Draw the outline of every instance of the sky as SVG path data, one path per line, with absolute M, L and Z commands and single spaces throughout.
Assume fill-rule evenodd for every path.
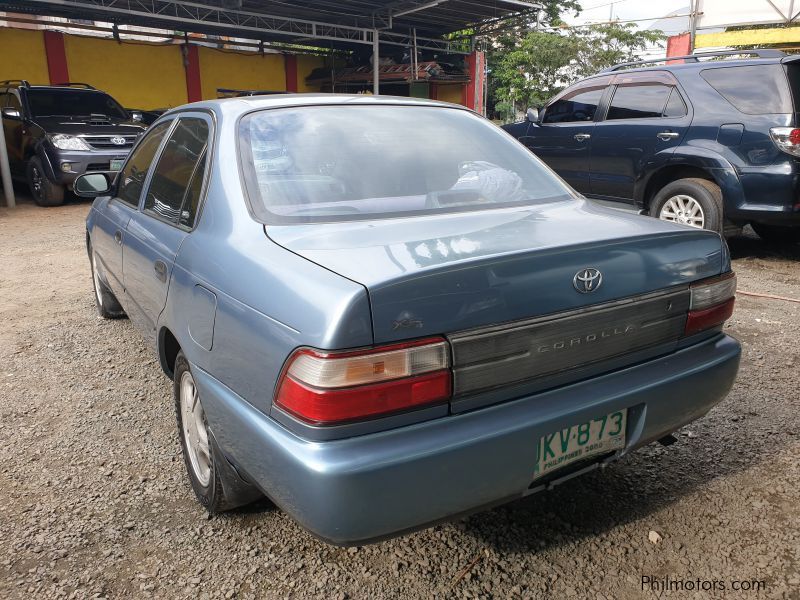
M 648 19 L 650 20 L 637 22 L 638 27 L 648 28 L 661 18 L 671 13 L 685 14 L 689 12 L 689 0 L 658 0 L 654 2 L 650 0 L 614 0 L 613 5 L 613 17 L 622 21 L 629 20 Z M 584 6 L 582 13 L 576 18 L 571 15 L 565 15 L 565 20 L 571 24 L 579 24 L 608 21 L 612 6 L 611 0 L 584 0 L 580 3 Z M 668 34 L 678 33 L 677 29 L 685 29 L 685 24 L 680 22 L 684 19 L 675 19 L 658 25 Z M 668 29 L 676 29 L 672 32 Z

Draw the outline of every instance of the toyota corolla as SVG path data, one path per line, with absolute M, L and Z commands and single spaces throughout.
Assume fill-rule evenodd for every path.
M 728 393 L 737 373 L 741 347 L 722 330 L 733 309 L 735 282 L 726 245 L 718 234 L 606 208 L 582 198 L 508 134 L 463 107 L 403 98 L 324 95 L 279 96 L 211 101 L 184 106 L 161 117 L 138 142 L 118 175 L 91 173 L 76 180 L 76 192 L 95 199 L 87 220 L 86 238 L 99 314 L 108 318 L 127 316 L 154 346 L 163 370 L 173 381 L 178 428 L 189 479 L 197 498 L 212 514 L 266 496 L 314 534 L 335 544 L 356 544 L 387 537 L 540 491 L 617 459 L 704 415 Z

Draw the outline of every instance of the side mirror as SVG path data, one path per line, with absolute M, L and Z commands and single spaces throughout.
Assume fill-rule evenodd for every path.
M 2 108 L 2 117 L 11 120 L 17 120 L 19 121 L 23 119 L 20 112 L 18 109 L 10 108 Z
M 143 120 L 143 116 L 141 112 L 137 111 L 133 111 L 129 114 L 131 114 L 131 120 L 137 122 L 142 122 Z
M 87 198 L 93 198 L 110 194 L 112 183 L 112 179 L 109 174 L 100 172 L 85 173 L 74 180 L 73 191 L 77 196 Z
M 532 123 L 537 123 L 539 120 L 539 113 L 538 109 L 532 107 L 527 109 L 526 117 L 528 121 Z

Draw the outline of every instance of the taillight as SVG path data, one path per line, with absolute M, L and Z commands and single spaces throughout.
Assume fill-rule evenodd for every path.
M 275 404 L 304 421 L 318 425 L 328 425 L 364 419 L 449 401 L 452 387 L 448 344 L 443 338 L 429 338 L 413 342 L 396 344 L 356 351 L 331 352 L 305 348 L 295 351 L 287 362 L 278 385 Z
M 779 149 L 789 154 L 800 156 L 800 128 L 784 127 L 775 127 L 770 129 L 770 137 Z
M 736 287 L 736 277 L 732 272 L 718 278 L 693 284 L 690 289 L 691 293 L 690 309 L 686 323 L 684 335 L 689 335 L 712 328 L 723 323 L 733 315 Z

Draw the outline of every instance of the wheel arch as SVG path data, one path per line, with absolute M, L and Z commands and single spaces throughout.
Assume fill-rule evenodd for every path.
M 177 338 L 170 329 L 165 326 L 159 330 L 158 339 L 158 352 L 160 365 L 164 373 L 172 380 L 174 375 L 175 362 L 178 354 L 182 348 Z

